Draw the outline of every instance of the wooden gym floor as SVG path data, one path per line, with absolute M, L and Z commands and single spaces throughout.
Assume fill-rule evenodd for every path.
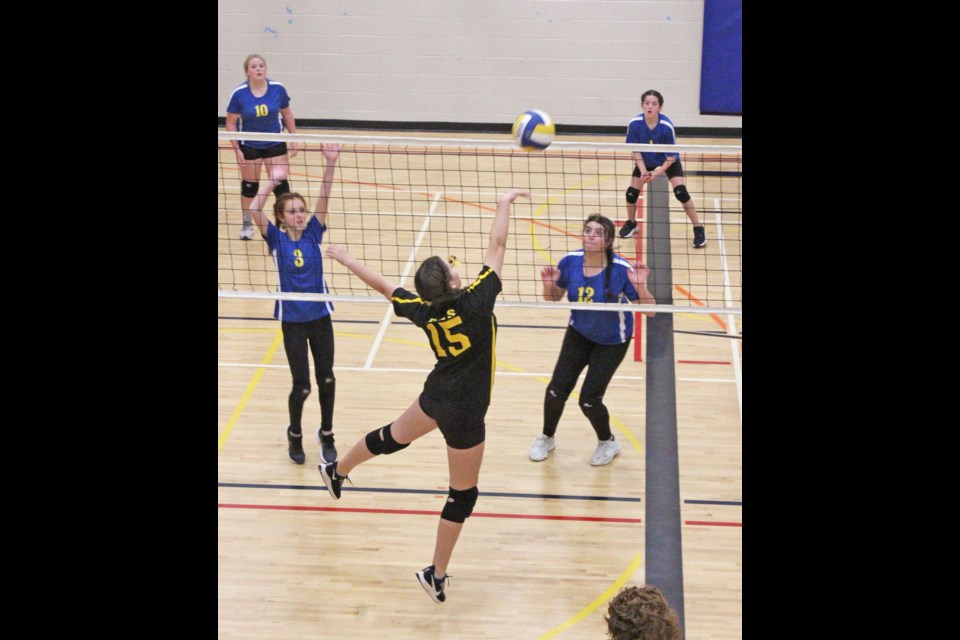
M 431 563 L 437 522 L 448 485 L 443 437 L 433 432 L 397 454 L 377 458 L 355 469 L 340 501 L 330 498 L 317 471 L 319 410 L 315 390 L 306 403 L 304 417 L 306 465 L 295 465 L 287 459 L 285 434 L 290 376 L 272 301 L 218 299 L 218 635 L 219 639 L 358 638 L 604 638 L 606 602 L 624 585 L 645 582 L 648 544 L 647 366 L 647 323 L 640 331 L 639 361 L 631 349 L 604 397 L 623 452 L 607 467 L 588 465 L 597 439 L 572 395 L 557 432 L 557 449 L 543 463 L 530 462 L 526 452 L 542 426 L 542 398 L 559 350 L 569 314 L 560 303 L 555 310 L 498 307 L 497 379 L 487 419 L 487 445 L 475 513 L 466 523 L 449 567 L 448 602 L 437 606 L 422 591 L 413 572 Z M 741 318 L 677 312 L 672 319 L 677 471 L 680 502 L 678 552 L 670 558 L 682 576 L 682 609 L 686 639 L 741 639 L 742 474 L 741 469 L 742 374 Z M 335 431 L 341 455 L 370 430 L 390 423 L 416 398 L 434 359 L 421 330 L 392 314 L 385 303 L 337 303 L 334 315 L 337 388 Z

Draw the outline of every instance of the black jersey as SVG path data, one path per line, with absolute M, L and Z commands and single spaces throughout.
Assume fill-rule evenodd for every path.
M 434 400 L 487 407 L 490 403 L 496 360 L 495 356 L 497 321 L 493 311 L 497 297 L 502 289 L 502 282 L 494 269 L 484 265 L 477 279 L 455 300 L 435 308 L 421 300 L 417 295 L 399 286 L 393 293 L 391 299 L 396 316 L 406 317 L 424 330 L 437 359 L 436 365 L 426 379 L 423 391 Z

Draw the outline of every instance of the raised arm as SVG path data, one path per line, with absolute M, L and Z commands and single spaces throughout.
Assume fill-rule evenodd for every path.
M 329 196 L 332 188 L 333 180 L 340 149 L 339 144 L 325 144 L 322 145 L 322 151 L 326 161 L 322 186 L 320 195 L 316 202 L 315 209 L 315 215 L 320 223 L 326 224 L 326 217 L 328 212 Z
M 643 262 L 638 262 L 633 270 L 628 271 L 628 276 L 640 296 L 635 304 L 641 304 L 656 305 L 656 300 L 648 289 L 646 285 L 650 270 Z M 648 311 L 643 314 L 650 317 L 656 315 L 656 312 Z
M 263 209 L 269 197 L 277 183 L 275 179 L 271 178 L 261 184 L 258 193 L 253 199 L 250 206 L 250 212 L 254 221 L 261 233 L 263 238 L 267 238 L 269 218 L 263 213 Z
M 511 205 L 517 197 L 522 196 L 531 198 L 530 191 L 512 189 L 505 192 L 498 201 L 498 206 L 494 221 L 489 234 L 489 245 L 484 260 L 484 264 L 492 268 L 499 276 L 502 269 L 509 227 L 509 217 Z
M 365 283 L 373 289 L 381 293 L 388 301 L 398 286 L 387 279 L 380 273 L 367 266 L 351 255 L 346 248 L 340 245 L 329 245 L 326 250 L 326 255 L 340 263 L 357 276 Z

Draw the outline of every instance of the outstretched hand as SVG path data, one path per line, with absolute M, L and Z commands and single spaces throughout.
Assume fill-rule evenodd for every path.
M 342 264 L 343 264 L 352 257 L 345 246 L 332 244 L 327 247 L 326 252 L 327 256 Z
M 339 155 L 340 151 L 340 147 L 339 143 L 323 143 L 321 146 L 322 152 L 327 161 L 333 161 L 337 159 Z
M 527 198 L 531 198 L 531 194 L 529 190 L 512 189 L 505 191 L 500 200 L 512 203 L 517 199 L 515 198 L 522 196 Z
M 544 285 L 550 285 L 555 283 L 560 276 L 560 269 L 556 266 L 549 265 L 543 267 L 541 270 L 541 279 Z

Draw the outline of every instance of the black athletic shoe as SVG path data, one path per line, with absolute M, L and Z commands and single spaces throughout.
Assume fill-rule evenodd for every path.
M 337 451 L 334 443 L 335 441 L 333 433 L 329 435 L 325 435 L 321 433 L 321 427 L 316 431 L 317 439 L 321 446 L 321 452 L 323 460 L 328 463 L 336 462 L 337 458 Z
M 693 248 L 702 248 L 706 246 L 707 242 L 705 235 L 705 229 L 703 226 L 693 226 L 694 234 Z
M 624 239 L 635 236 L 637 232 L 637 222 L 634 220 L 627 220 L 620 229 L 619 234 L 620 238 L 624 238 Z
M 290 460 L 297 464 L 304 464 L 305 460 L 305 454 L 302 445 L 302 434 L 293 435 L 292 427 L 288 427 L 287 431 L 288 445 L 288 453 Z
M 336 473 L 337 462 L 318 465 L 321 475 L 330 494 L 335 499 L 339 499 L 341 495 L 342 483 L 346 480 L 351 482 L 347 476 L 340 475 Z
M 433 601 L 439 604 L 445 602 L 445 589 L 449 581 L 450 576 L 448 575 L 441 579 L 437 579 L 434 574 L 436 568 L 432 565 L 416 573 L 418 580 L 423 588 Z

